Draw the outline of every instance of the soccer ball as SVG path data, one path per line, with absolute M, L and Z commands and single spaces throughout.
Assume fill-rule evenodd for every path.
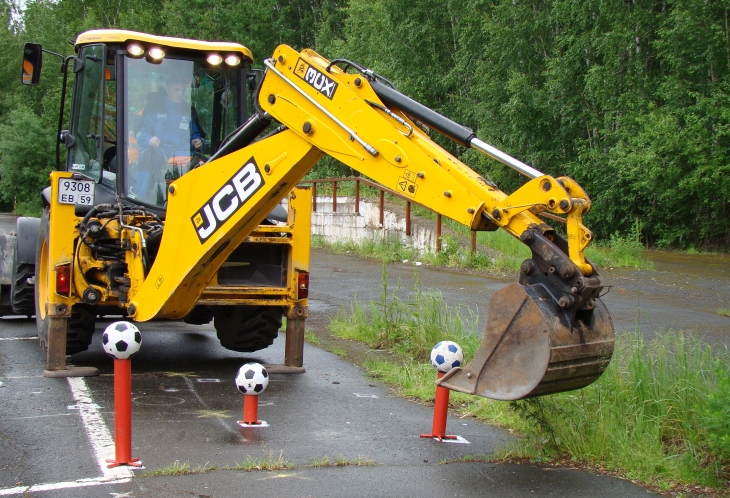
M 106 353 L 114 358 L 122 360 L 127 359 L 139 351 L 142 340 L 140 331 L 133 323 L 123 321 L 113 323 L 106 327 L 102 337 L 103 348 Z
M 264 367 L 258 363 L 248 363 L 239 368 L 235 381 L 237 388 L 243 393 L 247 395 L 257 395 L 263 391 L 267 387 L 269 380 L 268 373 Z
M 445 373 L 449 371 L 453 368 L 458 367 L 463 363 L 463 352 L 461 347 L 456 343 L 452 341 L 441 341 L 434 346 L 431 352 L 430 357 L 432 365 L 439 371 Z

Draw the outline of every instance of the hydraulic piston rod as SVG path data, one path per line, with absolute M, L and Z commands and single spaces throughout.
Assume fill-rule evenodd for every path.
M 541 172 L 501 151 L 477 138 L 475 133 L 470 129 L 455 122 L 399 92 L 395 89 L 373 78 L 370 82 L 373 89 L 380 99 L 388 106 L 395 107 L 414 119 L 419 121 L 454 141 L 466 147 L 472 147 L 526 176 L 533 178 L 544 176 Z

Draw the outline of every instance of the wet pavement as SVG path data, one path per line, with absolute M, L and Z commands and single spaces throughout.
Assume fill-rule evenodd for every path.
M 212 327 L 166 323 L 142 324 L 143 346 L 133 361 L 133 456 L 140 458 L 147 470 L 162 469 L 175 463 L 218 468 L 212 472 L 182 476 L 132 477 L 127 470 L 112 474 L 99 462 L 114 455 L 108 433 L 113 434 L 113 361 L 102 352 L 98 333 L 89 351 L 73 356 L 74 364 L 97 366 L 103 375 L 84 379 L 44 379 L 40 374 L 44 358 L 34 337 L 34 324 L 29 320 L 4 318 L 0 326 L 0 496 L 86 497 L 105 496 L 151 497 L 308 496 L 646 496 L 647 492 L 627 481 L 574 470 L 528 465 L 501 465 L 485 462 L 458 463 L 460 459 L 493 455 L 494 450 L 509 443 L 512 437 L 506 432 L 469 419 L 450 418 L 446 432 L 462 436 L 469 444 L 440 443 L 418 437 L 431 428 L 432 409 L 391 395 L 385 387 L 367 378 L 359 368 L 338 356 L 307 344 L 305 350 L 306 375 L 272 375 L 270 385 L 260 398 L 259 417 L 271 425 L 265 428 L 241 428 L 236 423 L 242 415 L 242 396 L 236 390 L 232 379 L 243 362 L 279 363 L 283 357 L 283 336 L 272 347 L 252 355 L 233 354 L 219 346 Z M 293 465 L 292 469 L 272 472 L 223 470 L 249 460 L 276 460 L 281 458 Z M 317 468 L 312 465 L 327 459 L 369 465 Z M 101 424 L 88 420 L 96 412 Z
M 730 346 L 730 317 L 717 314 L 719 308 L 730 308 L 730 255 L 690 255 L 653 251 L 648 253 L 655 265 L 654 270 L 619 269 L 603 268 L 601 273 L 607 286 L 603 299 L 612 317 L 617 333 L 638 330 L 647 338 L 671 329 L 695 334 L 714 345 Z M 313 250 L 309 304 L 314 313 L 309 323 L 325 327 L 329 316 L 341 308 L 348 309 L 353 297 L 365 304 L 380 300 L 382 292 L 382 265 L 379 261 L 359 258 L 351 254 L 333 254 L 320 250 Z M 412 262 L 388 264 L 387 269 L 389 291 L 395 291 L 400 283 L 403 297 L 413 289 L 416 277 L 422 290 L 434 289 L 441 293 L 445 302 L 451 306 L 462 306 L 462 318 L 479 321 L 475 328 L 480 335 L 485 325 L 487 304 L 495 292 L 518 278 L 501 278 L 446 269 L 416 266 Z
M 143 347 L 133 361 L 133 453 L 149 471 L 180 464 L 218 468 L 207 473 L 143 478 L 125 469 L 110 472 L 102 462 L 113 455 L 113 389 L 112 360 L 102 352 L 98 331 L 89 351 L 71 357 L 75 364 L 99 367 L 102 376 L 75 380 L 43 378 L 44 353 L 39 349 L 33 320 L 0 317 L 0 496 L 78 497 L 119 496 L 135 497 L 328 496 L 508 496 L 647 496 L 647 491 L 627 481 L 576 470 L 540 466 L 458 461 L 492 454 L 512 440 L 510 433 L 469 419 L 450 418 L 446 432 L 464 437 L 470 444 L 439 443 L 417 437 L 431 428 L 432 409 L 391 395 L 387 389 L 346 360 L 309 344 L 305 345 L 305 375 L 272 375 L 268 389 L 261 395 L 259 416 L 271 425 L 266 428 L 241 428 L 236 423 L 242 416 L 242 397 L 232 382 L 238 367 L 245 362 L 282 363 L 284 334 L 269 349 L 248 355 L 228 351 L 219 346 L 212 326 L 194 326 L 177 323 L 142 323 Z M 655 271 L 607 270 L 603 274 L 613 287 L 605 300 L 619 330 L 634 329 L 638 318 L 642 333 L 649 335 L 670 328 L 690 330 L 716 343 L 727 344 L 730 319 L 716 314 L 717 308 L 730 306 L 727 258 L 711 257 L 695 269 L 693 260 L 658 254 Z M 313 251 L 309 329 L 325 328 L 331 315 L 356 298 L 363 302 L 377 300 L 382 290 L 380 262 Z M 395 263 L 387 268 L 391 288 L 412 289 L 415 275 L 423 289 L 438 288 L 448 303 L 463 305 L 463 313 L 484 315 L 490 295 L 513 280 L 421 267 Z M 292 469 L 276 471 L 221 470 L 250 460 L 279 460 L 290 462 Z M 328 459 L 353 463 L 365 460 L 369 465 L 316 468 L 313 464 Z M 99 332 L 110 322 L 98 322 Z

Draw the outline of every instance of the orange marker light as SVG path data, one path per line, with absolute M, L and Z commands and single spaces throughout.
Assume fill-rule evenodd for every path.
M 299 272 L 297 278 L 297 299 L 304 299 L 308 298 L 309 282 L 309 272 Z
M 64 265 L 56 266 L 56 291 L 57 293 L 65 296 L 69 296 L 70 292 L 70 270 L 71 268 L 69 264 Z

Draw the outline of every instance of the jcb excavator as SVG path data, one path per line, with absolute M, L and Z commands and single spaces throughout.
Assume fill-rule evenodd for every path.
M 92 31 L 79 36 L 74 64 L 77 81 L 71 132 L 64 135 L 69 154 L 66 171 L 53 171 L 47 213 L 41 223 L 36 306 L 46 311 L 48 347 L 66 331 L 53 320 L 66 319 L 89 293 L 100 293 L 102 302 L 111 295 L 134 321 L 186 318 L 210 294 L 222 267 L 241 251 L 240 262 L 248 259 L 240 244 L 261 228 L 260 224 L 324 154 L 476 231 L 505 230 L 530 247 L 533 256 L 522 264 L 520 281 L 498 291 L 489 302 L 486 329 L 477 355 L 462 369 L 453 369 L 439 381 L 446 388 L 496 399 L 511 400 L 580 388 L 593 382 L 606 369 L 613 351 L 614 335 L 610 317 L 599 297 L 603 284 L 596 268 L 583 255 L 593 235 L 581 222 L 591 205 L 589 197 L 572 178 L 547 176 L 483 142 L 475 133 L 400 93 L 387 79 L 354 62 L 342 59 L 329 61 L 308 48 L 300 52 L 284 45 L 278 47 L 254 89 L 252 112 L 246 121 L 221 141 L 212 154 L 179 171 L 160 161 L 149 170 L 162 169 L 152 197 L 141 197 L 140 159 L 132 160 L 132 138 L 136 132 L 138 148 L 145 139 L 134 128 L 133 96 L 143 85 L 138 74 L 164 67 L 184 73 L 194 87 L 204 84 L 196 78 L 233 54 L 250 63 L 250 53 L 241 48 L 219 46 L 207 58 L 193 52 L 190 41 L 122 31 Z M 429 139 L 431 129 L 466 147 L 474 148 L 528 176 L 530 180 L 509 196 Z M 115 118 L 116 198 L 102 203 L 99 192 L 109 177 L 103 156 L 110 105 L 102 97 L 109 72 L 116 83 L 116 109 L 126 110 Z M 567 240 L 539 218 L 543 213 L 566 222 Z M 41 63 L 27 56 L 34 69 L 26 79 L 34 79 Z M 197 115 L 184 128 L 194 135 Z M 78 194 L 88 209 L 84 214 L 78 211 Z M 290 205 L 303 195 L 295 189 Z M 188 70 L 174 68 L 183 59 Z M 84 119 L 96 127 L 81 126 Z M 63 287 L 66 278 L 74 284 Z

